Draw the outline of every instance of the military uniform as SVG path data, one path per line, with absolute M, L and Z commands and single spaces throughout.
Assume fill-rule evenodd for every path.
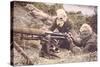
M 81 33 L 78 38 L 80 38 L 80 41 L 77 41 L 77 37 L 76 40 L 74 38 L 74 44 L 82 49 L 83 52 L 87 53 L 88 52 L 92 52 L 97 51 L 97 36 L 95 32 L 93 32 L 91 27 L 89 26 L 91 25 L 86 24 L 82 24 L 84 25 L 80 28 L 81 30 L 84 29 L 82 30 L 86 32 L 79 32 Z M 87 28 L 86 29 L 86 27 L 87 27 Z
M 58 29 L 59 32 L 63 33 L 67 33 L 71 32 L 72 28 L 73 27 L 72 22 L 71 22 L 68 20 L 65 22 L 64 23 L 62 27 L 61 28 L 58 24 L 57 26 L 57 18 L 56 18 L 54 23 L 53 24 L 50 28 L 51 31 L 55 31 L 53 30 Z M 58 45 L 60 46 L 58 47 L 70 49 L 70 44 L 67 39 L 65 40 L 60 40 Z
M 85 39 L 81 41 L 81 45 L 83 45 L 81 47 L 83 48 L 83 52 L 92 52 L 97 51 L 97 37 L 95 33 L 93 32 L 94 33 L 90 35 L 90 36 Z

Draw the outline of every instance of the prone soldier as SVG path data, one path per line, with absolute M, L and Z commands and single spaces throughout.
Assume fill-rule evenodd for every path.
M 82 52 L 82 53 L 86 53 L 93 52 L 97 51 L 97 37 L 95 32 L 93 32 L 93 31 L 90 25 L 89 25 L 85 23 L 81 26 L 80 31 L 79 38 L 78 36 L 75 40 L 73 37 L 73 42 L 75 45 L 76 46 L 80 48 Z M 71 41 L 72 41 L 72 40 L 71 39 Z

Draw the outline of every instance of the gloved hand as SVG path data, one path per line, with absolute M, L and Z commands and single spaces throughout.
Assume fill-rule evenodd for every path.
M 65 33 L 66 35 L 66 37 L 69 43 L 72 43 L 73 42 L 72 38 L 72 34 L 70 33 Z

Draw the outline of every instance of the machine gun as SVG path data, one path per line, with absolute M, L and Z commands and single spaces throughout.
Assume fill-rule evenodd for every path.
M 49 41 L 54 39 L 59 40 L 65 40 L 67 37 L 66 33 L 50 32 L 46 32 L 43 30 L 36 29 L 30 28 L 13 28 L 12 32 L 16 33 L 20 33 L 21 35 L 22 40 L 23 39 L 30 40 L 41 40 L 46 39 L 49 43 Z
M 57 40 L 66 40 L 67 36 L 66 33 L 62 33 L 52 32 L 46 32 L 42 30 L 30 28 L 13 28 L 13 32 L 16 33 L 20 33 L 21 35 L 21 39 L 30 40 L 40 40 L 42 45 L 41 51 L 43 55 L 45 53 L 48 55 L 50 55 L 57 56 L 53 54 L 57 52 L 58 52 L 59 49 L 58 46 Z
M 39 34 L 26 34 L 22 35 L 22 38 L 28 40 L 42 40 L 44 38 L 48 40 L 51 39 L 51 40 L 54 39 L 60 40 L 64 40 L 66 36 L 67 35 L 63 33 L 59 33 L 51 32 L 53 33 L 49 33 Z M 25 35 L 27 36 L 24 36 Z

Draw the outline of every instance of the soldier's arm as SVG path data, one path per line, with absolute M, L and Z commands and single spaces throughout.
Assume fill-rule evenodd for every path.
M 69 25 L 68 30 L 69 28 L 68 35 L 69 33 L 73 42 L 76 46 L 80 47 L 80 44 L 81 40 L 79 36 L 74 29 L 74 25 L 73 20 L 72 22 L 69 18 L 69 23 L 68 27 Z
M 72 42 L 76 45 L 75 46 L 81 47 L 81 39 L 79 37 L 75 37 L 71 35 Z

